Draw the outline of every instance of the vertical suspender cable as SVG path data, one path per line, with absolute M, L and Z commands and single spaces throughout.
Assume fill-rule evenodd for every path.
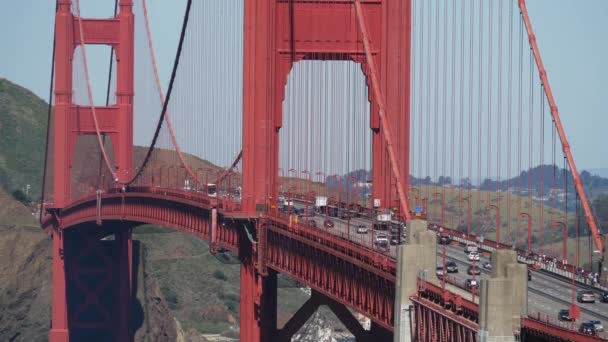
M 50 133 L 52 106 L 53 99 L 54 81 L 54 74 L 56 47 L 56 26 L 54 21 L 53 40 L 52 54 L 51 69 L 50 78 L 49 95 L 49 99 L 47 111 L 47 122 L 45 144 L 45 154 L 42 178 L 41 192 L 40 201 L 39 216 L 39 220 L 42 224 L 42 217 L 44 201 L 46 182 L 46 174 L 48 162 L 49 139 Z M 55 13 L 58 9 L 58 0 L 56 2 Z
M 354 2 L 358 22 L 363 38 L 363 43 L 367 60 L 370 70 L 374 94 L 378 101 L 379 113 L 380 121 L 386 142 L 386 146 L 392 171 L 397 183 L 397 190 L 399 199 L 400 209 L 407 221 L 411 221 L 411 215 L 405 192 L 403 187 L 401 170 L 397 164 L 397 160 L 393 148 L 392 134 L 389 128 L 386 116 L 384 100 L 380 88 L 375 62 L 372 57 L 370 43 L 368 40 L 368 35 L 362 10 L 360 0 Z

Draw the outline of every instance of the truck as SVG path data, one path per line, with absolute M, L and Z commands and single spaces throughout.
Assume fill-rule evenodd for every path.
M 316 196 L 315 199 L 315 209 L 320 212 L 324 212 L 325 208 L 327 205 L 327 197 L 323 196 Z

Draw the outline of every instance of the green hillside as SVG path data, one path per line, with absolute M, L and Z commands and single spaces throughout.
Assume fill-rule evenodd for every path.
M 31 187 L 30 194 L 36 198 L 40 193 L 45 147 L 47 112 L 47 103 L 28 90 L 5 79 L 0 78 L 0 185 L 10 192 L 18 189 L 22 189 L 29 183 Z

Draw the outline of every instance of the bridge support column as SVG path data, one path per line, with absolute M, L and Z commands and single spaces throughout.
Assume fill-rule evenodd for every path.
M 497 250 L 492 253 L 492 274 L 490 279 L 481 279 L 480 307 L 478 341 L 482 342 L 505 341 L 515 341 L 514 333 L 520 329 L 520 321 L 522 312 L 527 313 L 527 266 L 517 263 L 516 252 L 512 250 Z
M 116 329 L 115 334 L 115 341 L 130 341 L 131 335 L 130 329 L 132 304 L 132 281 L 131 277 L 132 271 L 132 247 L 131 232 L 123 230 L 115 233 L 115 256 L 118 266 L 118 284 L 117 305 L 116 303 L 117 312 L 115 325 Z
M 415 328 L 413 325 L 415 321 L 414 317 L 413 304 L 409 297 L 417 292 L 417 278 L 423 274 L 426 280 L 437 284 L 438 282 L 435 271 L 436 265 L 436 238 L 433 232 L 427 231 L 427 222 L 422 220 L 413 220 L 408 223 L 408 243 L 397 247 L 397 275 L 395 284 L 396 288 L 395 293 L 395 306 L 394 342 L 407 342 L 412 341 Z
M 69 336 L 67 312 L 65 266 L 64 259 L 64 243 L 62 233 L 58 228 L 55 228 L 52 235 L 53 241 L 53 260 L 52 279 L 53 285 L 51 329 L 49 335 L 49 342 L 69 342 Z
M 241 261 L 240 283 L 241 287 L 240 316 L 240 340 L 254 342 L 273 341 L 276 332 L 277 310 L 277 280 L 275 272 L 268 272 L 268 276 L 263 276 L 258 273 L 254 265 L 254 257 L 251 243 L 241 234 L 239 257 Z

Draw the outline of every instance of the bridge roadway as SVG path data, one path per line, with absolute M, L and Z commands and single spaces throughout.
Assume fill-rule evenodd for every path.
M 570 322 L 562 322 L 557 319 L 559 310 L 568 308 L 572 298 L 572 285 L 570 280 L 563 277 L 551 274 L 545 271 L 532 270 L 532 278 L 528 286 L 528 311 L 530 315 L 540 314 L 543 320 L 549 320 L 554 324 L 570 328 Z M 314 220 L 317 228 L 357 243 L 377 250 L 377 246 L 373 245 L 370 219 L 354 218 L 344 220 L 337 217 L 328 217 L 334 222 L 334 227 L 328 229 L 322 225 L 327 215 L 317 213 L 314 217 L 303 218 Z M 464 289 L 465 280 L 473 277 L 465 272 L 472 263 L 467 260 L 463 247 L 456 245 L 446 245 L 446 261 L 456 261 L 460 272 L 448 274 L 446 284 L 451 291 L 465 298 L 470 300 L 472 295 L 469 291 Z M 599 292 L 595 291 L 597 299 L 596 303 L 577 303 L 581 308 L 581 321 L 594 320 L 599 320 L 608 326 L 608 303 L 599 302 Z M 488 278 L 491 272 L 480 267 L 484 262 L 490 262 L 489 258 L 482 255 L 481 260 L 476 263 L 482 273 L 481 278 Z M 442 249 L 443 245 L 437 245 L 437 265 L 441 266 Z M 360 224 L 370 229 L 367 234 L 360 234 L 355 231 Z M 396 257 L 396 246 L 390 244 L 390 249 L 385 252 L 392 257 Z M 590 288 L 587 286 L 577 283 L 576 291 Z M 298 203 L 296 200 L 295 207 L 299 209 L 305 208 L 305 203 Z M 608 338 L 608 332 L 601 333 L 601 337 Z M 474 301 L 478 303 L 478 297 L 474 296 Z M 382 232 L 388 235 L 390 241 L 390 232 Z M 306 224 L 299 219 L 298 224 Z M 292 220 L 295 225 L 295 216 Z
M 565 279 L 550 275 L 541 271 L 532 270 L 531 279 L 528 283 L 528 311 L 530 315 L 535 315 L 540 312 L 541 316 L 548 318 L 552 323 L 566 327 L 570 327 L 570 322 L 559 322 L 557 316 L 560 309 L 567 309 L 571 302 L 572 296 L 572 291 L 571 282 Z M 455 261 L 459 268 L 459 273 L 449 273 L 446 280 L 459 285 L 464 283 L 466 279 L 472 278 L 472 275 L 467 275 L 467 269 L 472 263 L 467 258 L 462 247 L 451 245 L 446 245 L 446 261 Z M 581 308 L 581 321 L 594 320 L 599 320 L 605 324 L 608 324 L 608 303 L 602 303 L 598 301 L 594 304 L 590 303 L 577 303 Z M 482 256 L 480 261 L 476 263 L 476 267 L 479 268 L 482 274 L 477 276 L 476 279 L 485 278 L 489 278 L 491 271 L 483 269 L 481 266 L 484 262 L 490 262 L 489 258 Z M 437 253 L 438 257 L 438 265 L 441 265 L 442 249 L 443 245 L 439 245 Z M 600 336 L 604 338 L 608 337 L 608 332 L 604 332 Z M 580 285 L 576 289 L 576 291 L 586 288 Z

